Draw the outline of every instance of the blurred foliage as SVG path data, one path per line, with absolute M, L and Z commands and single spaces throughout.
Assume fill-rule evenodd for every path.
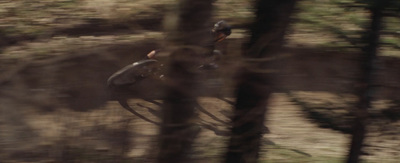
M 148 23 L 145 19 L 153 20 L 157 17 L 158 23 L 164 12 L 161 6 L 172 2 L 171 0 L 157 1 L 152 1 L 136 0 L 132 1 L 126 0 L 116 0 L 112 1 L 104 0 L 18 0 L 11 0 L 9 1 L 0 1 L 0 47 L 13 45 L 19 42 L 50 38 L 56 35 L 65 35 L 82 31 L 87 33 L 81 35 L 94 35 L 89 32 L 98 32 L 111 31 L 114 29 L 125 29 L 133 31 L 145 28 Z M 70 31 L 64 31 L 68 29 L 73 29 Z M 154 28 L 150 26 L 149 28 Z
M 79 12 L 75 12 L 79 9 L 79 1 L 75 0 L 60 0 L 56 1 L 34 0 L 20 0 L 16 1 L 1 1 L 0 8 L 1 31 L 10 35 L 24 34 L 28 34 L 39 35 L 47 29 L 68 18 L 73 18 L 79 16 Z
M 120 26 L 133 31 L 144 27 L 137 25 L 137 19 L 143 22 L 150 21 L 156 21 L 160 22 L 165 11 L 165 5 L 173 4 L 176 0 L 163 0 L 159 1 L 151 0 L 61 0 L 6 0 L 0 2 L 0 47 L 14 44 L 21 41 L 27 41 L 39 38 L 48 38 L 55 34 L 59 30 L 73 27 L 84 24 L 90 24 L 98 26 Z M 293 36 L 290 40 L 296 44 L 310 44 L 324 47 L 347 50 L 356 50 L 365 45 L 361 42 L 363 30 L 367 27 L 369 20 L 369 14 L 366 9 L 372 0 L 304 0 L 298 2 L 298 14 L 295 15 L 294 20 L 295 20 L 292 33 L 299 34 Z M 252 0 L 219 0 L 214 3 L 215 11 L 215 19 L 224 19 L 231 23 L 234 27 L 247 27 L 251 22 L 253 17 Z M 385 25 L 382 31 L 382 54 L 387 55 L 394 55 L 400 48 L 400 13 L 400 2 L 397 0 L 388 0 L 389 4 L 386 11 L 389 16 L 385 17 L 384 21 Z M 159 30 L 159 27 L 152 27 L 146 23 L 144 28 Z
M 361 35 L 365 25 L 368 21 L 367 12 L 360 8 L 345 8 L 340 5 L 343 1 L 339 3 L 338 0 L 331 1 L 309 0 L 304 1 L 300 2 L 298 7 L 300 11 L 296 16 L 297 23 L 294 30 L 300 30 L 301 32 L 316 33 L 321 33 L 324 35 L 329 35 L 333 38 L 324 42 L 319 42 L 320 45 L 325 46 L 329 46 L 347 48 L 359 48 L 360 46 Z
M 358 50 L 365 45 L 363 42 L 363 31 L 368 29 L 369 21 L 369 11 L 367 10 L 368 6 L 372 5 L 374 1 L 362 0 L 305 0 L 299 2 L 298 8 L 299 12 L 295 17 L 295 22 L 293 30 L 298 33 L 311 33 L 310 37 L 300 39 L 295 42 L 309 42 L 313 40 L 317 46 L 339 48 L 346 50 Z M 382 36 L 381 43 L 383 51 L 381 51 L 381 55 L 394 54 L 390 51 L 398 51 L 400 46 L 400 13 L 399 15 L 400 3 L 396 0 L 389 0 L 388 6 L 384 12 L 386 14 L 382 31 Z M 317 36 L 326 37 L 322 39 Z
M 175 0 L 4 0 L 0 2 L 0 52 L 3 47 L 14 45 L 20 42 L 31 41 L 39 39 L 43 40 L 57 36 L 73 35 L 79 33 L 79 35 L 95 35 L 94 33 L 108 33 L 113 35 L 117 34 L 122 29 L 124 33 L 132 33 L 144 30 L 155 30 L 160 31 L 163 18 L 167 7 L 177 1 Z M 252 16 L 251 1 L 247 0 L 219 0 L 214 3 L 216 19 L 225 19 L 235 26 L 239 26 L 250 22 Z

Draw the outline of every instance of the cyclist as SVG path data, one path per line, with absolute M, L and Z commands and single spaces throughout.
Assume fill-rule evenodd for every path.
M 159 50 L 154 50 L 147 54 L 145 59 L 134 63 L 127 66 L 118 71 L 108 78 L 107 85 L 110 87 L 122 87 L 131 85 L 149 76 L 154 74 L 159 69 L 157 68 L 158 64 L 157 60 L 155 58 Z M 227 37 L 231 34 L 231 26 L 227 23 L 222 20 L 214 24 L 214 26 L 211 30 L 211 34 L 213 38 L 213 43 L 212 45 L 213 53 L 208 63 L 200 65 L 199 69 L 215 69 L 219 66 L 214 62 L 217 61 L 221 54 L 222 53 L 215 49 L 215 43 L 223 41 Z

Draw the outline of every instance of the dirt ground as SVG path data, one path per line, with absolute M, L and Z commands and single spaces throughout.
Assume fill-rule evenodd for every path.
M 48 113 L 38 112 L 34 109 L 26 110 L 22 115 L 30 130 L 35 132 L 35 136 L 18 138 L 18 142 L 10 141 L 2 144 L 2 162 L 112 162 L 117 161 L 119 156 L 127 161 L 140 162 L 154 162 L 155 155 L 158 126 L 138 118 L 124 110 L 115 102 L 110 102 L 100 109 L 87 112 L 77 112 L 66 109 L 61 109 Z M 261 158 L 262 162 L 342 162 L 347 153 L 349 135 L 331 129 L 321 128 L 316 123 L 309 119 L 304 111 L 285 94 L 277 92 L 270 100 L 271 104 L 267 116 L 266 124 L 270 131 L 263 139 Z M 194 145 L 194 149 L 189 155 L 199 162 L 220 162 L 225 151 L 228 137 L 203 127 Z M 370 162 L 396 162 L 400 151 L 398 147 L 399 134 L 387 137 L 371 133 L 367 141 L 367 150 L 369 154 L 362 157 Z M 213 98 L 203 98 L 198 101 L 208 111 L 224 122 L 228 122 L 232 106 L 224 100 Z M 160 121 L 156 114 L 160 111 L 158 105 L 139 99 L 129 100 L 130 105 L 143 115 L 155 121 Z M 203 124 L 211 124 L 223 132 L 228 130 L 229 126 L 218 121 L 200 111 L 199 122 Z M 12 129 L 20 134 L 29 131 Z M 234 99 L 225 99 L 231 101 Z
M 48 42 L 30 43 L 9 49 L 13 55 L 27 55 L 39 47 L 44 46 L 55 51 L 53 56 L 30 58 L 1 60 L 11 66 L 3 68 L 1 98 L 1 124 L 0 159 L 5 163 L 27 162 L 153 162 L 157 147 L 157 137 L 158 127 L 134 116 L 124 110 L 114 101 L 109 101 L 105 81 L 112 73 L 141 56 L 132 56 L 131 53 L 144 54 L 159 46 L 158 42 L 163 35 L 159 33 L 149 33 L 141 35 L 106 36 L 71 38 L 61 38 Z M 309 116 L 309 109 L 330 110 L 325 114 L 335 121 L 340 121 L 351 106 L 346 106 L 355 99 L 353 97 L 345 98 L 339 94 L 351 85 L 351 79 L 358 71 L 347 71 L 353 67 L 354 56 L 338 55 L 332 62 L 339 64 L 327 64 L 324 58 L 329 56 L 330 52 L 306 53 L 290 56 L 284 62 L 279 80 L 281 89 L 296 90 L 296 99 L 285 91 L 280 90 L 272 96 L 266 124 L 271 132 L 264 136 L 261 157 L 261 162 L 342 162 L 346 155 L 350 135 L 326 127 L 322 129 L 320 122 Z M 379 120 L 371 128 L 363 158 L 371 162 L 396 162 L 399 154 L 398 133 L 400 125 L 398 121 Z M 229 126 L 200 112 L 202 131 L 195 143 L 191 156 L 199 162 L 220 162 L 226 148 L 227 137 L 222 135 L 228 131 Z M 223 51 L 232 55 L 221 63 L 223 76 L 233 76 L 239 53 L 234 47 L 238 48 L 243 40 L 240 36 L 234 36 L 224 44 L 219 46 Z M 202 106 L 222 121 L 228 122 L 232 106 L 224 100 L 212 98 L 204 98 L 199 100 Z M 159 121 L 157 114 L 160 106 L 141 100 L 131 100 L 130 105 L 152 120 Z M 66 51 L 56 47 L 64 47 L 63 44 L 67 44 L 71 47 L 82 47 L 77 51 L 73 51 L 65 56 Z M 217 129 L 209 130 L 204 124 L 212 125 Z M 387 108 L 388 102 L 381 102 L 382 108 Z M 383 82 L 397 81 L 394 74 L 392 79 Z M 302 62 L 296 62 L 298 56 L 302 56 Z M 390 90 L 387 94 L 391 95 L 395 90 Z M 333 111 L 329 108 L 342 108 Z M 293 52 L 289 49 L 285 54 Z
M 17 63 L 2 69 L 6 70 L 2 78 L 1 105 L 1 149 L 0 159 L 4 162 L 118 162 L 154 162 L 154 157 L 157 150 L 157 137 L 158 127 L 134 116 L 124 110 L 114 101 L 109 101 L 105 82 L 108 76 L 123 66 L 140 57 L 130 55 L 133 51 L 138 54 L 144 54 L 161 45 L 157 42 L 163 37 L 160 33 L 148 33 L 142 35 L 106 36 L 71 38 L 61 38 L 48 42 L 31 43 L 9 49 L 14 55 L 27 55 L 39 47 L 45 46 L 49 49 L 55 49 L 52 57 L 25 58 L 21 60 L 11 59 L 1 61 L 8 63 Z M 327 127 L 321 128 L 320 122 L 309 116 L 309 110 L 316 106 L 318 110 L 330 110 L 325 114 L 335 121 L 340 121 L 351 106 L 346 105 L 355 99 L 350 96 L 348 100 L 339 95 L 352 83 L 348 80 L 358 71 L 345 71 L 353 67 L 354 56 L 338 55 L 334 61 L 339 64 L 326 64 L 323 58 L 329 56 L 329 52 L 305 52 L 290 57 L 282 63 L 282 73 L 279 79 L 281 88 L 297 90 L 296 99 L 283 91 L 272 96 L 266 124 L 271 132 L 264 136 L 261 157 L 261 162 L 342 162 L 347 153 L 349 135 Z M 202 131 L 196 140 L 191 156 L 199 162 L 220 162 L 225 152 L 227 139 L 224 135 L 228 130 L 229 126 L 219 121 L 228 122 L 232 106 L 229 101 L 214 98 L 202 98 L 200 104 L 218 118 L 213 118 L 200 112 Z M 396 162 L 400 151 L 398 141 L 399 121 L 378 121 L 371 129 L 363 158 L 371 162 Z M 223 76 L 228 77 L 234 75 L 234 70 L 237 65 L 239 52 L 235 50 L 243 41 L 241 36 L 234 36 L 225 43 L 219 46 L 223 51 L 232 55 L 221 63 Z M 158 121 L 159 105 L 141 100 L 131 100 L 130 105 L 154 121 Z M 65 47 L 61 44 L 67 44 L 73 47 L 81 47 L 80 51 L 73 51 L 67 56 L 63 55 L 66 51 L 56 47 Z M 204 124 L 212 125 L 217 129 L 209 130 Z M 295 62 L 299 56 L 303 56 L 301 62 Z M 330 108 L 342 108 L 331 112 Z M 314 57 L 319 54 L 326 54 L 319 57 Z M 289 49 L 285 54 L 293 52 Z

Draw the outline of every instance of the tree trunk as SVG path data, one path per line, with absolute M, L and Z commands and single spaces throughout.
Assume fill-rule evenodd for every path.
M 178 48 L 172 52 L 170 58 L 169 69 L 166 75 L 168 86 L 163 106 L 162 125 L 160 133 L 160 146 L 158 158 L 158 162 L 163 163 L 168 163 L 191 162 L 187 156 L 187 154 L 191 149 L 192 142 L 201 129 L 196 124 L 195 108 L 196 104 L 196 92 L 200 89 L 198 83 L 199 75 L 197 69 L 199 60 L 209 51 L 208 46 L 211 41 L 211 36 L 209 32 L 209 21 L 211 16 L 212 4 L 212 0 L 181 0 L 179 4 L 179 18 L 176 32 L 172 32 L 170 39 Z
M 375 3 L 371 5 L 370 11 L 371 15 L 371 21 L 369 29 L 366 29 L 366 47 L 363 49 L 364 53 L 362 61 L 362 73 L 359 83 L 359 87 L 357 91 L 359 99 L 355 113 L 355 119 L 354 123 L 351 143 L 347 163 L 355 163 L 359 162 L 359 157 L 360 157 L 364 139 L 366 134 L 366 128 L 368 117 L 368 108 L 371 107 L 372 86 L 373 82 L 374 63 L 376 59 L 377 55 L 377 50 L 379 45 L 379 41 L 381 25 L 383 16 L 382 11 L 386 0 L 375 0 Z
M 240 73 L 236 95 L 237 98 L 234 110 L 232 133 L 228 146 L 228 150 L 225 162 L 230 163 L 252 163 L 257 162 L 259 153 L 262 135 L 262 131 L 264 128 L 265 114 L 267 110 L 268 98 L 272 92 L 273 82 L 273 74 L 270 72 L 275 70 L 271 63 L 259 62 L 254 62 L 246 65 L 251 65 L 242 68 Z M 295 0 L 258 0 L 256 3 L 256 19 L 251 29 L 251 39 L 245 48 L 244 57 L 249 60 L 260 59 L 274 56 L 275 52 L 279 51 L 284 41 L 284 35 L 290 21 L 290 15 L 292 14 Z

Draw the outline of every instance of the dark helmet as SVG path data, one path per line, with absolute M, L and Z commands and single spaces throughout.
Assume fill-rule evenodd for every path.
M 218 42 L 223 40 L 228 36 L 231 34 L 231 26 L 224 21 L 222 20 L 214 24 L 214 26 L 212 30 L 213 33 L 215 38 L 214 37 L 215 42 Z
M 223 20 L 220 21 L 214 24 L 214 27 L 212 31 L 217 33 L 219 32 L 223 33 L 227 36 L 229 36 L 231 33 L 231 26 Z

